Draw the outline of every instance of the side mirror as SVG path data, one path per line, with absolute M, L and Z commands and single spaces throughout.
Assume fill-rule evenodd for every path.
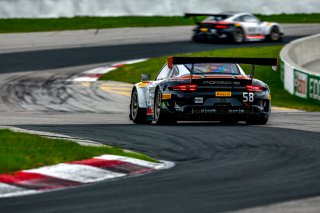
M 151 79 L 151 74 L 141 74 L 141 81 L 150 81 Z

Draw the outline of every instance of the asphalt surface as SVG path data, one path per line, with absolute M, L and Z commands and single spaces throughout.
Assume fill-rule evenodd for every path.
M 242 123 L 235 125 L 221 125 L 217 123 L 183 123 L 176 126 L 134 125 L 128 121 L 127 97 L 99 90 L 99 84 L 85 85 L 71 83 L 66 80 L 75 74 L 93 67 L 107 64 L 112 61 L 158 55 L 232 47 L 230 44 L 197 44 L 184 40 L 173 41 L 169 39 L 167 42 L 160 41 L 151 43 L 115 45 L 100 47 L 73 48 L 49 50 L 31 50 L 27 52 L 7 52 L 0 55 L 0 125 L 12 125 L 29 129 L 49 131 L 123 147 L 129 149 L 143 152 L 157 158 L 176 162 L 176 167 L 169 170 L 142 176 L 114 181 L 104 181 L 91 185 L 29 196 L 0 199 L 0 207 L 2 212 L 221 212 L 238 210 L 300 199 L 315 197 L 320 195 L 320 134 L 319 130 L 320 114 L 297 111 L 275 110 L 267 126 L 247 126 Z M 289 38 L 300 37 L 298 32 L 290 34 Z M 286 212 L 286 208 L 278 208 L 275 212 Z M 264 45 L 262 43 L 240 45 Z M 302 211 L 307 212 L 309 207 L 305 207 Z M 258 212 L 264 212 L 263 208 Z

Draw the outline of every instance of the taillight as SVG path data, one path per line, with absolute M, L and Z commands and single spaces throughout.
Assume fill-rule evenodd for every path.
M 170 89 L 180 91 L 196 91 L 197 89 L 197 85 L 195 84 L 187 84 L 185 85 L 179 85 L 170 87 Z
M 226 29 L 230 27 L 227 25 L 216 25 L 215 28 L 220 29 Z
M 247 84 L 246 89 L 248 92 L 260 92 L 266 89 L 265 88 L 265 87 L 262 86 L 248 85 Z

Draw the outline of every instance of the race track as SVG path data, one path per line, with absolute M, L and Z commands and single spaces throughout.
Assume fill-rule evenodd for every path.
M 147 212 L 219 212 L 232 211 L 282 202 L 320 196 L 320 133 L 319 129 L 320 113 L 309 113 L 292 110 L 275 109 L 267 126 L 246 126 L 243 122 L 236 125 L 222 125 L 213 122 L 193 123 L 181 123 L 176 126 L 134 125 L 128 121 L 128 97 L 101 90 L 101 83 L 88 85 L 76 84 L 65 80 L 84 70 L 119 60 L 159 56 L 168 54 L 234 47 L 229 44 L 196 44 L 184 39 L 180 40 L 173 36 L 174 40 L 131 44 L 82 47 L 55 48 L 49 49 L 25 47 L 24 52 L 17 52 L 6 49 L 0 56 L 0 125 L 12 125 L 28 129 L 41 130 L 83 138 L 143 152 L 157 158 L 176 162 L 176 166 L 172 169 L 138 177 L 112 181 L 104 181 L 96 184 L 23 197 L 17 197 L 0 199 L 1 212 Z M 289 40 L 301 36 L 299 27 L 295 33 L 290 24 Z M 270 45 L 262 43 L 240 45 L 243 46 Z M 281 207 L 277 212 L 286 212 Z M 312 24 L 310 33 L 315 32 Z M 308 211 L 307 205 L 302 211 Z

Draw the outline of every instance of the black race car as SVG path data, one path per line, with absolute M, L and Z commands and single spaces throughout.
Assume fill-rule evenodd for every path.
M 282 27 L 278 23 L 270 22 L 265 22 L 260 20 L 256 17 L 250 13 L 228 12 L 217 14 L 202 14 L 186 13 L 185 17 L 207 16 L 208 17 L 199 23 L 196 19 L 197 25 L 193 30 L 193 34 L 192 39 L 195 41 L 211 40 L 222 39 L 228 39 L 236 43 L 241 43 L 245 41 L 261 41 L 266 40 L 273 41 L 277 41 L 281 40 L 284 34 Z
M 157 76 L 154 80 L 150 80 L 150 74 L 142 74 L 142 81 L 134 85 L 132 90 L 130 108 L 130 119 L 136 124 L 156 122 L 156 124 L 173 124 L 179 121 L 215 121 L 230 122 L 245 121 L 249 124 L 266 124 L 271 111 L 271 94 L 268 85 L 261 81 L 253 78 L 254 65 L 277 66 L 277 58 L 227 58 L 205 57 L 170 57 Z M 253 69 L 251 75 L 247 76 L 238 64 L 251 64 Z

